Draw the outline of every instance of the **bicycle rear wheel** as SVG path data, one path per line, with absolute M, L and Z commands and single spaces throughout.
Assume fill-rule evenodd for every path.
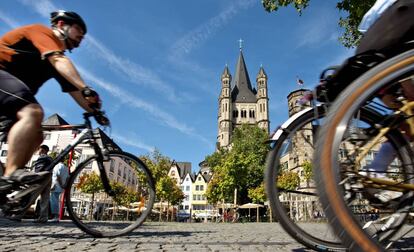
M 133 155 L 125 152 L 110 152 L 105 154 L 103 164 L 114 195 L 110 196 L 104 191 L 98 167 L 98 163 L 96 155 L 87 159 L 80 164 L 71 175 L 68 183 L 66 195 L 66 208 L 67 212 L 76 225 L 85 232 L 96 237 L 110 237 L 122 235 L 132 231 L 143 223 L 147 216 L 151 213 L 155 196 L 155 191 L 153 179 L 151 173 L 143 162 Z
M 393 236 L 403 225 L 413 205 L 413 191 L 394 187 L 403 184 L 414 184 L 413 153 L 410 145 L 399 129 L 398 117 L 390 117 L 394 112 L 385 106 L 377 97 L 381 95 L 385 89 L 396 91 L 403 80 L 414 73 L 414 51 L 409 51 L 377 66 L 359 78 L 344 91 L 331 107 L 325 123 L 319 132 L 315 155 L 315 165 L 322 169 L 317 174 L 317 185 L 321 200 L 332 227 L 345 246 L 352 251 L 381 251 L 391 246 L 394 240 Z M 391 152 L 396 154 L 382 170 L 368 164 L 370 152 L 377 150 L 387 143 L 392 147 Z M 358 112 L 361 107 L 369 104 L 377 111 L 383 114 L 383 120 L 377 120 L 375 125 L 371 126 L 361 122 Z M 378 215 L 372 220 L 365 218 L 367 211 L 378 209 Z M 377 195 L 395 195 L 387 200 L 383 200 Z
M 286 232 L 299 242 L 309 248 L 319 251 L 345 251 L 346 249 L 340 242 L 327 222 L 316 191 L 316 188 L 311 177 L 307 182 L 303 175 L 304 167 L 305 162 L 311 163 L 312 154 L 314 150 L 313 141 L 314 134 L 326 113 L 326 109 L 323 105 L 315 108 L 309 108 L 296 114 L 286 122 L 276 131 L 271 148 L 266 160 L 265 181 L 266 190 L 272 213 Z M 315 232 L 315 227 L 317 227 L 318 232 Z
M 326 218 L 324 210 L 320 203 L 318 193 L 313 179 L 311 175 L 319 172 L 319 167 L 311 165 L 314 149 L 314 142 L 316 130 L 324 123 L 324 118 L 326 115 L 326 106 L 317 106 L 300 112 L 286 122 L 275 134 L 273 146 L 267 157 L 265 176 L 266 191 L 271 206 L 272 212 L 283 227 L 291 236 L 309 248 L 320 251 L 332 251 L 347 250 L 330 226 Z M 361 120 L 368 125 L 372 125 L 383 116 L 370 109 L 365 107 L 360 110 Z M 315 232 L 315 226 L 318 226 L 319 232 Z

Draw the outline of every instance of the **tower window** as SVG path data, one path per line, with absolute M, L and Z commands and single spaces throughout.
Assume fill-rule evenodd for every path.
M 249 113 L 249 117 L 251 118 L 255 118 L 255 111 L 254 110 L 250 110 Z

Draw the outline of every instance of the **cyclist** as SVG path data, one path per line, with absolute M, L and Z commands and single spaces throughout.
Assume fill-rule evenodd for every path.
M 377 0 L 370 10 L 365 14 L 360 24 L 359 29 L 363 34 L 354 56 L 346 60 L 321 86 L 317 87 L 317 92 L 323 96 L 317 96 L 320 101 L 332 100 L 351 82 L 374 66 L 394 56 L 414 47 L 414 19 L 412 18 L 414 14 L 414 1 L 410 0 Z M 386 142 L 381 145 L 378 153 L 373 161 L 365 170 L 372 171 L 378 177 L 385 177 L 387 168 L 397 155 L 395 150 L 390 143 Z M 381 93 L 381 98 L 386 105 L 393 109 L 399 108 L 402 104 L 392 92 L 384 90 Z M 414 83 L 412 78 L 401 83 L 402 90 L 405 96 L 408 100 L 414 100 Z M 402 195 L 400 192 L 384 191 L 383 190 L 374 195 L 382 202 L 387 202 Z M 414 132 L 406 135 L 411 138 Z M 404 125 L 401 127 L 408 132 Z M 319 91 L 323 89 L 325 93 Z
M 27 172 L 22 169 L 43 140 L 41 125 L 44 116 L 42 108 L 34 96 L 42 85 L 50 78 L 55 78 L 60 85 L 63 92 L 69 93 L 82 108 L 89 112 L 101 109 L 101 102 L 97 93 L 85 84 L 72 62 L 64 53 L 66 50 L 70 51 L 79 46 L 87 31 L 86 23 L 76 12 L 60 10 L 50 13 L 51 28 L 40 24 L 33 24 L 17 28 L 3 35 L 0 39 L 0 117 L 3 121 L 7 121 L 8 134 L 7 138 L 8 144 L 7 162 L 4 173 L 0 180 L 0 190 L 7 188 L 12 183 L 23 184 L 36 183 L 51 175 L 47 172 L 33 173 Z M 102 125 L 109 122 L 102 120 Z

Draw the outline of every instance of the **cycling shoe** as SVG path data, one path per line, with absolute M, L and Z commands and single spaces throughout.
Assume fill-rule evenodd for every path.
M 41 172 L 35 173 L 26 171 L 22 169 L 18 169 L 9 176 L 7 177 L 4 176 L 0 177 L 0 207 L 3 211 L 6 216 L 14 215 L 18 215 L 25 212 L 32 203 L 37 197 L 44 187 L 49 184 L 46 181 L 51 179 L 51 172 Z
M 46 171 L 42 172 L 35 172 L 37 173 L 32 172 L 22 169 L 17 169 L 8 177 L 2 177 L 1 179 L 7 180 L 13 183 L 24 184 L 33 184 L 46 179 L 50 178 L 51 174 L 51 173 Z

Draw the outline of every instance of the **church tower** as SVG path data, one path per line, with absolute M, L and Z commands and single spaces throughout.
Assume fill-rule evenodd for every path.
M 260 67 L 259 72 L 256 78 L 256 83 L 257 89 L 252 86 L 247 69 L 242 49 L 240 41 L 240 51 L 234 78 L 230 73 L 228 66 L 226 65 L 221 76 L 221 90 L 219 98 L 218 125 L 217 148 L 224 147 L 228 147 L 231 143 L 231 139 L 232 133 L 235 128 L 244 124 L 256 125 L 268 132 L 269 132 L 268 91 L 267 84 L 268 78 L 263 67 Z
M 227 64 L 221 76 L 221 90 L 219 100 L 219 107 L 218 122 L 219 126 L 217 142 L 219 146 L 228 146 L 230 143 L 230 134 L 232 131 L 232 106 L 230 92 L 230 85 L 232 77 L 230 73 Z
M 256 111 L 258 111 L 257 116 L 257 122 L 259 127 L 265 129 L 268 133 L 269 131 L 269 119 L 268 104 L 269 98 L 268 100 L 267 80 L 267 76 L 262 66 L 261 66 L 258 75 L 257 73 L 256 81 L 258 89 L 257 92 L 257 106 Z

